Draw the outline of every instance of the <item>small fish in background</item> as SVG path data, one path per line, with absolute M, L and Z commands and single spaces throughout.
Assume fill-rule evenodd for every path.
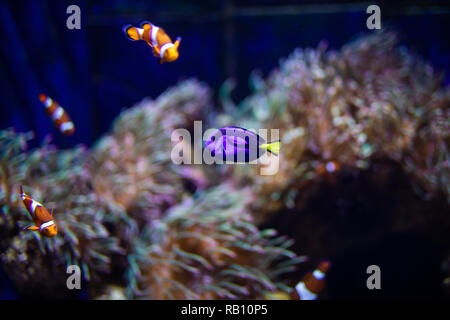
M 331 266 L 331 263 L 328 261 L 322 261 L 315 270 L 306 274 L 303 278 L 296 286 L 291 295 L 291 300 L 313 300 L 317 299 L 317 296 L 322 292 L 325 287 L 325 278 L 327 273 Z
M 23 230 L 38 231 L 42 235 L 46 237 L 53 237 L 58 234 L 57 228 L 53 216 L 52 212 L 48 212 L 48 210 L 40 203 L 32 199 L 26 194 L 24 192 L 22 186 L 20 186 L 20 196 L 26 209 L 31 216 L 36 226 L 29 226 Z
M 174 43 L 173 43 L 171 39 L 162 28 L 154 25 L 147 21 L 145 21 L 140 24 L 140 28 L 129 25 L 124 26 L 123 30 L 129 40 L 133 41 L 142 40 L 147 42 L 149 46 L 151 46 L 155 57 L 159 58 L 159 63 L 168 62 L 172 62 L 178 59 L 179 55 L 178 48 L 180 44 L 181 38 L 178 37 Z
M 275 155 L 278 155 L 280 147 L 280 142 L 279 140 L 266 143 L 264 139 L 257 134 L 243 128 L 237 127 L 224 127 L 219 129 L 213 134 L 208 139 L 205 143 L 205 148 L 211 151 L 211 157 L 222 156 L 223 161 L 232 161 L 236 163 L 244 162 L 245 163 L 253 161 L 259 158 L 267 151 Z
M 339 162 L 335 161 L 329 161 L 325 162 L 321 162 L 315 166 L 316 173 L 320 176 L 326 181 L 327 181 L 332 184 L 336 183 L 338 179 L 338 173 L 341 169 L 341 166 Z
M 54 124 L 59 130 L 62 133 L 67 136 L 72 136 L 75 131 L 75 127 L 69 116 L 65 110 L 55 101 L 51 99 L 51 98 L 44 94 L 39 94 L 39 100 L 44 104 L 47 115 L 53 120 Z
M 316 166 L 316 171 L 320 174 L 331 174 L 335 173 L 340 170 L 340 164 L 336 161 L 329 161 L 325 163 L 321 163 Z

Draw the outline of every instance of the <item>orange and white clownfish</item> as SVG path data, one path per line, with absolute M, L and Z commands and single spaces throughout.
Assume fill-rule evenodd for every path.
M 340 170 L 340 166 L 339 162 L 335 161 L 329 161 L 325 163 L 321 163 L 316 166 L 316 171 L 320 174 L 331 174 L 335 173 Z
M 303 278 L 296 286 L 291 295 L 291 300 L 313 300 L 317 299 L 317 297 L 323 290 L 325 286 L 325 278 L 328 271 L 332 264 L 328 261 L 321 261 L 318 266 L 313 272 L 308 272 Z
M 134 41 L 141 40 L 145 41 L 152 47 L 154 56 L 159 58 L 159 63 L 175 61 L 179 56 L 178 49 L 181 39 L 179 36 L 173 44 L 171 39 L 162 28 L 154 25 L 147 21 L 143 21 L 140 25 L 140 28 L 129 25 L 124 26 L 123 30 L 129 40 Z
M 39 94 L 39 100 L 44 104 L 46 113 L 53 120 L 54 124 L 59 130 L 62 134 L 69 136 L 73 135 L 75 131 L 75 127 L 68 114 L 57 102 L 53 100 L 45 94 Z
M 22 185 L 20 186 L 21 198 L 26 209 L 31 216 L 36 226 L 29 226 L 23 230 L 38 231 L 42 236 L 49 237 L 54 237 L 58 232 L 53 216 L 52 211 L 50 212 L 40 203 L 32 199 L 26 194 L 23 191 Z

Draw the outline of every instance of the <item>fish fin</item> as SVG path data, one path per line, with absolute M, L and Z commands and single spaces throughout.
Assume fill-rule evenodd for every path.
M 264 149 L 274 154 L 274 155 L 278 155 L 280 147 L 280 140 L 276 140 L 278 141 L 268 142 L 270 143 L 260 145 L 260 148 Z
M 175 49 L 178 50 L 178 48 L 182 39 L 181 37 L 177 37 L 177 38 L 174 44 Z
M 38 95 L 38 97 L 41 103 L 45 103 L 45 102 L 47 98 L 47 96 L 45 94 L 41 93 Z
M 23 229 L 24 230 L 35 231 L 39 231 L 39 227 L 34 226 L 30 226 Z
M 134 41 L 140 40 L 140 36 L 139 33 L 135 27 L 131 25 L 125 25 L 122 29 L 125 34 L 129 40 Z
M 19 185 L 20 191 L 20 197 L 23 202 L 22 197 L 22 196 L 29 197 L 24 191 L 22 185 Z
M 140 23 L 140 27 L 146 29 L 150 28 L 152 24 L 148 21 L 147 20 L 143 21 Z

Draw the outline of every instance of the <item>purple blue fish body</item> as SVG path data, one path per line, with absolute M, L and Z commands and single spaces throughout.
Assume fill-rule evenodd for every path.
M 208 139 L 205 144 L 205 148 L 211 151 L 211 156 L 217 158 L 221 158 L 224 162 L 245 163 L 251 162 L 259 158 L 267 151 L 277 154 L 269 148 L 272 143 L 267 144 L 264 138 L 253 132 L 243 128 L 237 127 L 223 127 L 214 132 Z M 279 144 L 279 140 L 273 143 L 275 143 Z

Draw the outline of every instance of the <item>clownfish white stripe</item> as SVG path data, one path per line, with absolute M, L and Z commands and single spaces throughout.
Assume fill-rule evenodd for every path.
M 50 221 L 44 223 L 40 225 L 39 230 L 42 231 L 43 229 L 52 225 L 54 225 L 54 220 L 50 220 Z
M 144 32 L 144 29 L 140 28 L 136 28 L 137 31 L 139 35 L 140 39 L 142 39 L 142 36 Z
M 160 49 L 160 58 L 162 59 L 164 56 L 165 51 L 169 48 L 174 47 L 174 44 L 169 42 L 169 43 L 164 44 Z
M 63 132 L 71 130 L 74 126 L 72 122 L 65 122 L 60 125 L 60 130 Z
M 314 300 L 317 298 L 317 294 L 314 293 L 309 290 L 308 289 L 303 281 L 300 281 L 295 288 L 301 300 Z
M 159 29 L 159 27 L 152 25 L 151 30 L 151 41 L 153 46 L 157 46 L 158 45 L 157 38 L 157 33 Z
M 46 102 L 44 103 L 46 108 L 49 108 L 52 104 L 53 102 L 51 98 L 50 97 L 46 97 L 48 98 L 44 101 Z
M 57 120 L 61 118 L 64 112 L 64 110 L 60 107 L 58 107 L 53 114 L 52 117 L 53 120 Z
M 33 200 L 32 200 L 31 204 L 32 210 L 31 210 L 34 215 L 36 208 L 37 207 L 41 206 L 40 205 L 40 204 Z
M 321 271 L 319 269 L 315 269 L 317 270 L 314 270 L 313 275 L 317 280 L 321 280 L 325 278 L 325 274 Z

